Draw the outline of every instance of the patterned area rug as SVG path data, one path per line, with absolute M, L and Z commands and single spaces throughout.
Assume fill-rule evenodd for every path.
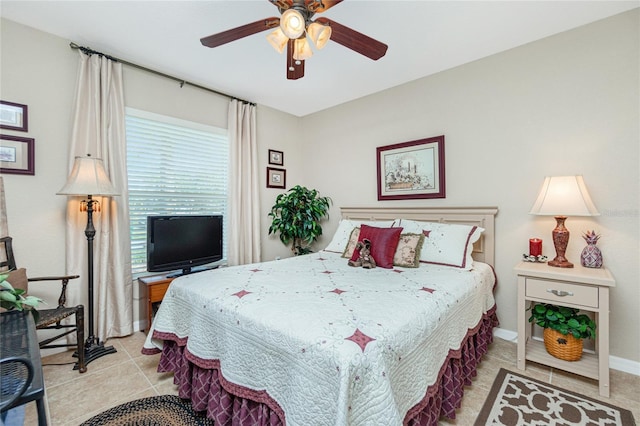
M 179 426 L 212 426 L 215 422 L 206 418 L 203 413 L 197 413 L 192 410 L 190 400 L 181 400 L 178 396 L 168 395 L 163 395 L 135 400 L 112 408 L 95 416 L 80 425 L 83 426 Z
M 475 426 L 492 425 L 524 426 L 529 425 L 570 425 L 591 426 L 604 425 L 627 426 L 636 426 L 632 413 L 628 410 L 624 409 L 556 387 L 546 383 L 517 374 L 501 368 L 495 380 L 485 403 L 475 422 Z

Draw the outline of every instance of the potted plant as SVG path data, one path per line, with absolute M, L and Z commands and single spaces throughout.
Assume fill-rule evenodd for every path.
M 42 300 L 34 296 L 24 296 L 25 290 L 21 289 L 16 289 L 6 280 L 9 276 L 8 272 L 0 275 L 0 306 L 8 311 L 17 310 L 17 311 L 30 310 L 37 324 L 38 318 L 38 311 L 35 309 Z
M 579 309 L 540 303 L 536 304 L 532 307 L 529 322 L 533 322 L 538 325 L 544 328 L 544 340 L 546 351 L 557 358 L 569 361 L 575 361 L 580 359 L 583 351 L 583 339 L 588 338 L 595 339 L 596 335 L 596 323 L 588 316 L 584 314 L 579 314 Z
M 286 245 L 291 244 L 291 250 L 296 255 L 311 253 L 310 245 L 322 234 L 322 228 L 319 223 L 322 218 L 327 217 L 332 200 L 328 197 L 319 197 L 317 190 L 296 185 L 287 192 L 278 195 L 269 215 L 273 219 L 269 229 L 269 235 L 279 233 L 280 240 Z

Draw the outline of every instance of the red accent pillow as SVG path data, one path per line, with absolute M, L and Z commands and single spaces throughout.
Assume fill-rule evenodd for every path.
M 390 269 L 393 268 L 393 261 L 399 240 L 403 227 L 385 228 L 374 227 L 362 224 L 358 241 L 362 241 L 368 238 L 371 242 L 371 255 L 374 259 L 378 267 Z M 358 259 L 360 255 L 360 251 L 355 249 L 351 258 L 352 262 Z

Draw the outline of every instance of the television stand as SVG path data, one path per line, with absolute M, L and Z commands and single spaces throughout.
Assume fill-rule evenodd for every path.
M 160 303 L 162 301 L 167 290 L 172 281 L 176 278 L 184 274 L 179 272 L 166 275 L 158 275 L 142 277 L 138 278 L 140 283 L 146 286 L 147 292 L 147 324 L 146 331 L 150 329 L 152 322 L 154 310 L 154 305 Z M 191 269 L 189 273 L 195 273 L 218 268 L 221 265 L 216 265 L 198 269 Z

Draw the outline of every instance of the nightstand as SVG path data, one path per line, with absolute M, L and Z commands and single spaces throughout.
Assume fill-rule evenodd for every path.
M 599 384 L 599 394 L 608 398 L 610 393 L 609 378 L 609 289 L 615 286 L 615 280 L 606 268 L 587 268 L 577 265 L 573 268 L 552 267 L 544 263 L 521 262 L 514 268 L 518 279 L 518 323 L 517 368 L 524 371 L 528 360 L 598 380 Z M 595 313 L 596 330 L 595 353 L 584 351 L 579 361 L 565 361 L 554 357 L 547 352 L 542 341 L 532 338 L 533 324 L 527 321 L 531 313 L 527 311 L 533 302 L 550 303 Z

